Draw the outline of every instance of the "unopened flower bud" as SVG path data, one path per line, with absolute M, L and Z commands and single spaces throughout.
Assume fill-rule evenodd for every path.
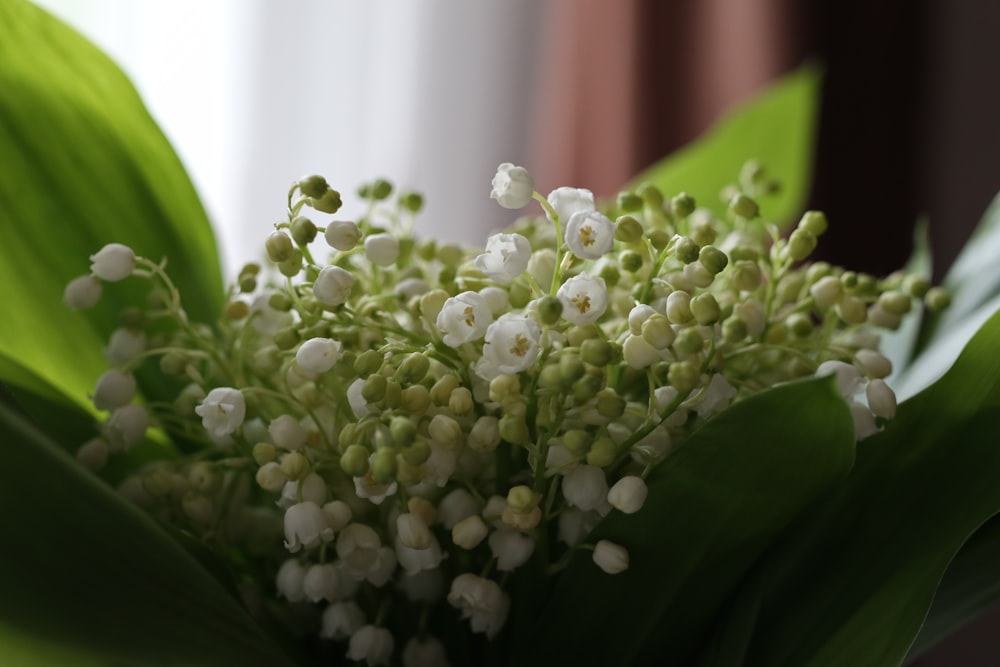
M 270 260 L 275 263 L 281 263 L 286 261 L 292 257 L 294 247 L 291 239 L 288 235 L 281 231 L 273 231 L 267 238 L 265 242 L 265 249 Z
M 678 333 L 673 345 L 676 351 L 682 355 L 693 355 L 701 353 L 705 345 L 705 340 L 700 332 L 694 327 L 683 329 Z
M 384 448 L 376 451 L 372 458 L 370 471 L 373 479 L 378 484 L 388 484 L 394 481 L 397 467 L 396 454 L 395 450 L 388 448 Z
M 878 303 L 881 307 L 888 312 L 900 315 L 905 315 L 910 311 L 912 304 L 910 295 L 897 291 L 888 291 L 883 293 L 879 296 Z
M 705 245 L 700 249 L 698 259 L 699 263 L 707 270 L 714 275 L 719 273 L 724 270 L 727 265 L 729 260 L 727 255 L 723 251 L 716 247 L 711 245 Z
M 802 313 L 792 313 L 786 320 L 784 324 L 793 337 L 800 339 L 806 338 L 812 334 L 814 327 L 810 317 Z
M 701 373 L 697 365 L 688 361 L 680 361 L 671 363 L 668 376 L 668 382 L 682 394 L 690 391 L 697 385 L 700 380 Z
M 339 192 L 330 188 L 328 188 L 320 198 L 310 198 L 310 205 L 315 209 L 322 212 L 332 214 L 337 212 L 342 205 L 342 200 Z
M 76 455 L 77 460 L 89 470 L 96 472 L 105 466 L 110 450 L 110 445 L 104 438 L 92 438 L 85 443 L 77 450 Z
M 677 290 L 669 294 L 666 303 L 666 315 L 670 322 L 677 324 L 686 324 L 694 318 L 690 308 L 691 296 L 688 292 Z
M 323 268 L 315 280 L 313 286 L 313 294 L 317 301 L 328 307 L 336 307 L 346 302 L 350 296 L 354 280 L 352 274 L 338 266 L 329 265 Z
M 301 369 L 307 373 L 317 375 L 327 372 L 334 366 L 340 357 L 342 349 L 340 343 L 329 338 L 311 338 L 301 344 L 296 353 L 296 362 Z
M 657 350 L 663 350 L 673 344 L 675 337 L 675 331 L 665 316 L 655 313 L 643 322 L 641 329 L 642 338 L 654 348 Z
M 815 237 L 823 236 L 828 227 L 828 222 L 825 214 L 819 211 L 806 211 L 803 215 L 798 224 L 798 228 L 802 229 L 810 233 Z
M 522 445 L 527 444 L 530 440 L 530 433 L 525 419 L 521 416 L 510 414 L 504 414 L 499 421 L 499 429 L 501 437 L 504 441 L 517 445 Z
M 97 254 L 91 256 L 91 272 L 102 280 L 109 282 L 119 281 L 129 276 L 135 268 L 136 260 L 135 254 L 130 247 L 117 243 L 106 244 Z
M 531 556 L 534 550 L 535 544 L 534 540 L 518 531 L 510 528 L 502 528 L 493 532 L 488 539 L 490 549 L 497 561 L 497 569 L 504 572 L 511 571 L 524 564 Z
M 608 492 L 608 501 L 613 507 L 626 514 L 632 514 L 636 512 L 644 505 L 648 492 L 647 485 L 641 477 L 635 476 L 625 476 L 617 481 Z
M 674 196 L 671 200 L 671 212 L 678 218 L 685 218 L 691 214 L 695 209 L 696 202 L 694 198 L 686 193 L 682 192 Z
M 517 375 L 505 374 L 501 374 L 491 380 L 489 387 L 489 399 L 502 405 L 520 399 L 520 383 Z
M 289 480 L 282 470 L 278 463 L 271 461 L 261 466 L 257 471 L 255 478 L 258 485 L 265 490 L 271 492 L 279 492 Z
M 920 276 L 912 275 L 908 275 L 903 282 L 903 289 L 914 298 L 923 299 L 931 287 L 927 279 Z
M 612 464 L 616 458 L 617 453 L 614 441 L 609 437 L 605 436 L 601 436 L 593 442 L 586 456 L 586 461 L 589 465 L 604 468 Z
M 593 560 L 603 571 L 609 574 L 616 574 L 624 571 L 628 569 L 629 561 L 629 555 L 627 550 L 623 547 L 607 540 L 600 540 L 596 545 L 593 554 Z
M 748 328 L 746 323 L 736 315 L 725 320 L 722 327 L 724 340 L 728 343 L 737 343 L 745 339 L 748 334 Z
M 86 309 L 95 305 L 100 299 L 102 292 L 102 283 L 98 277 L 91 275 L 85 275 L 74 279 L 66 286 L 63 299 L 65 304 L 70 308 L 75 310 Z
M 547 295 L 538 301 L 537 310 L 539 321 L 542 324 L 551 326 L 558 323 L 563 311 L 563 305 L 559 298 L 551 295 Z
M 456 523 L 452 529 L 452 540 L 458 546 L 464 549 L 470 550 L 476 548 L 486 537 L 488 533 L 488 529 L 482 518 L 477 514 L 473 514 Z
M 398 538 L 402 544 L 409 548 L 421 550 L 430 547 L 433 539 L 426 522 L 419 515 L 407 512 L 399 515 L 396 520 L 396 526 Z
M 342 220 L 335 220 L 328 223 L 325 230 L 324 237 L 328 245 L 337 250 L 345 252 L 354 248 L 360 240 L 362 235 L 361 230 L 355 222 Z
M 721 314 L 721 309 L 714 295 L 706 292 L 698 295 L 692 298 L 690 304 L 691 311 L 698 323 L 702 325 L 708 325 L 716 323 L 719 319 Z
M 395 378 L 398 382 L 408 385 L 419 383 L 426 375 L 430 367 L 430 360 L 425 354 L 418 352 L 409 354 L 396 371 Z
M 835 313 L 847 324 L 860 324 L 866 321 L 867 317 L 867 309 L 863 300 L 853 295 L 845 295 L 841 299 L 835 306 Z
M 825 276 L 816 281 L 810 288 L 809 291 L 819 309 L 826 310 L 836 305 L 840 300 L 843 295 L 843 286 L 841 280 L 833 276 Z
M 255 462 L 259 465 L 263 465 L 276 459 L 277 455 L 277 449 L 274 444 L 266 442 L 258 442 L 253 447 L 252 452 L 252 456 Z
M 461 441 L 462 435 L 462 429 L 458 422 L 453 418 L 443 414 L 438 414 L 433 417 L 428 427 L 428 433 L 433 440 L 448 447 L 454 447 Z
M 817 237 L 810 232 L 800 227 L 794 230 L 789 237 L 788 241 L 787 250 L 792 260 L 797 261 L 801 261 L 808 257 L 815 249 L 817 244 Z
M 661 359 L 661 353 L 641 336 L 630 334 L 626 339 L 623 345 L 623 359 L 631 368 L 640 369 L 646 368 L 650 366 Z
M 928 290 L 924 297 L 925 303 L 932 312 L 939 312 L 949 307 L 951 303 L 951 295 L 946 289 L 939 287 L 933 287 Z
M 127 404 L 132 400 L 136 391 L 136 381 L 133 375 L 116 369 L 112 369 L 101 375 L 96 384 L 93 397 L 94 406 L 99 410 L 111 410 Z
M 892 370 L 892 365 L 889 359 L 877 351 L 870 349 L 860 349 L 855 353 L 855 357 L 858 363 L 861 367 L 870 376 L 876 378 L 884 378 L 891 374 Z
M 615 239 L 624 243 L 635 243 L 641 240 L 644 230 L 641 222 L 633 216 L 629 215 L 625 215 L 618 218 L 616 222 Z
M 364 247 L 366 257 L 374 264 L 385 267 L 393 265 L 399 257 L 400 251 L 400 244 L 398 239 L 390 234 L 383 233 L 371 235 L 365 238 Z
M 633 273 L 639 270 L 643 264 L 643 258 L 639 253 L 629 250 L 627 250 L 619 254 L 618 260 L 621 267 L 625 272 Z
M 580 358 L 585 362 L 594 366 L 603 367 L 611 363 L 613 356 L 613 349 L 610 343 L 603 339 L 597 338 L 585 340 L 581 346 Z
M 289 481 L 297 481 L 306 477 L 309 472 L 310 466 L 309 461 L 305 456 L 298 452 L 291 452 L 281 457 L 280 462 L 280 468 Z
M 689 264 L 698 260 L 699 256 L 700 247 L 694 240 L 686 236 L 678 237 L 674 240 L 673 252 L 678 259 L 685 264 Z
M 876 416 L 886 419 L 891 419 L 895 416 L 897 405 L 897 401 L 894 391 L 881 379 L 874 379 L 869 382 L 866 388 L 866 395 L 869 407 Z
M 729 209 L 734 215 L 748 219 L 752 219 L 758 216 L 759 210 L 758 204 L 751 198 L 741 193 L 738 193 L 733 195 L 729 202 Z
M 513 511 L 521 513 L 526 513 L 537 507 L 540 499 L 538 495 L 530 487 L 523 485 L 518 485 L 511 488 L 507 494 L 507 507 Z
M 386 378 L 382 375 L 378 374 L 373 374 L 366 379 L 363 384 L 361 393 L 363 398 L 368 402 L 373 403 L 380 401 L 385 397 L 388 383 Z
M 290 224 L 290 232 L 293 239 L 298 245 L 303 246 L 307 245 L 313 241 L 317 234 L 317 229 L 315 224 L 309 219 L 302 216 L 297 216 Z

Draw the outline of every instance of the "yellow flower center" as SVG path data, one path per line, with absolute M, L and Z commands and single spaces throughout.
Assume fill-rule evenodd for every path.
M 510 349 L 511 353 L 520 357 L 524 357 L 531 349 L 531 342 L 523 335 L 519 333 L 515 335 L 514 342 Z
M 591 308 L 590 296 L 577 294 L 571 299 L 571 303 L 578 309 L 581 314 L 586 313 Z
M 579 230 L 579 236 L 584 246 L 592 246 L 596 241 L 595 232 L 591 226 L 588 225 L 583 227 Z
M 473 308 L 472 306 L 467 306 L 464 310 L 465 322 L 469 327 L 473 327 L 475 323 L 475 318 Z

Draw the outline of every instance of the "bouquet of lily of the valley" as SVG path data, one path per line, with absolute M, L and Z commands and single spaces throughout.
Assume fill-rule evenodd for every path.
M 7 447 L 0 477 L 3 526 L 21 538 L 0 559 L 0 655 L 13 664 L 365 664 L 372 665 L 559 664 L 898 664 L 942 637 L 997 598 L 997 508 L 1000 319 L 995 316 L 999 279 L 983 252 L 963 253 L 941 288 L 930 286 L 927 247 L 920 243 L 907 269 L 880 278 L 812 258 L 830 222 L 820 211 L 796 212 L 808 180 L 809 107 L 817 77 L 806 69 L 727 121 L 703 141 L 645 174 L 608 202 L 574 186 L 538 194 L 528 170 L 505 162 L 482 191 L 511 212 L 511 227 L 467 249 L 420 234 L 423 197 L 381 179 L 362 185 L 357 211 L 321 176 L 303 177 L 288 190 L 284 216 L 262 242 L 262 262 L 249 262 L 224 289 L 204 216 L 178 165 L 123 77 L 86 44 L 27 3 L 5 4 L 0 43 L 0 80 L 24 92 L 0 102 L 0 147 L 23 158 L 0 179 L 6 245 L 0 267 L 6 302 L 19 316 L 0 332 L 0 417 Z M 991 211 L 976 240 L 981 247 L 997 246 L 997 215 Z M 55 227 L 74 244 L 43 243 Z M 53 221 L 53 206 L 74 225 Z

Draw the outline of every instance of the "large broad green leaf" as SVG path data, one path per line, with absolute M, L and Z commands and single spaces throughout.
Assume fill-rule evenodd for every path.
M 25 0 L 5 0 L 0 5 L 0 178 L 0 295 L 7 316 L 0 330 L 0 379 L 51 399 L 75 402 L 86 408 L 86 393 L 106 367 L 101 351 L 123 305 L 142 304 L 145 284 L 135 278 L 106 287 L 103 300 L 92 312 L 71 312 L 61 303 L 65 283 L 89 270 L 88 256 L 110 242 L 122 242 L 152 260 L 168 257 L 192 319 L 210 321 L 218 314 L 223 295 L 216 247 L 205 213 L 183 167 L 123 73 L 86 39 Z
M 607 539 L 626 546 L 631 554 L 629 570 L 614 576 L 602 574 L 586 552 L 576 555 L 556 584 L 550 603 L 543 608 L 532 636 L 519 643 L 523 654 L 514 656 L 513 664 L 538 665 L 568 664 L 589 665 L 689 664 L 711 632 L 711 623 L 722 605 L 770 542 L 802 509 L 846 476 L 854 457 L 853 428 L 849 413 L 829 378 L 787 384 L 737 404 L 710 421 L 649 476 L 649 495 L 643 509 L 634 515 L 610 514 L 587 540 Z
M 820 69 L 814 65 L 807 65 L 781 80 L 759 96 L 727 114 L 705 135 L 639 175 L 633 183 L 648 181 L 655 184 L 668 196 L 684 191 L 693 196 L 700 205 L 721 213 L 726 209 L 719 195 L 748 160 L 757 159 L 782 186 L 777 194 L 761 198 L 762 213 L 767 219 L 782 225 L 792 222 L 805 205 L 811 185 L 812 165 L 819 97 Z
M 29 422 L 0 401 L 0 429 L 4 442 L 4 464 L 0 468 L 0 488 L 17 490 L 16 499 L 7 494 L 0 503 L 0 522 L 6 535 L 0 558 L 0 649 L 4 664 L 140 665 L 145 666 L 289 665 L 288 659 L 261 632 L 240 605 L 192 557 L 147 517 L 81 468 Z
M 764 578 L 764 593 L 746 664 L 775 666 L 830 665 L 892 665 L 901 662 L 919 630 L 946 568 L 969 536 L 1000 509 L 1000 391 L 1000 316 L 997 312 L 975 336 L 949 372 L 941 380 L 900 407 L 898 415 L 883 432 L 859 444 L 857 461 L 849 479 L 809 512 L 769 552 L 758 575 Z

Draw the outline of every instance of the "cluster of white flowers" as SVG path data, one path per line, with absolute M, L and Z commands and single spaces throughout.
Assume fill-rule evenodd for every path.
M 94 408 L 111 412 L 99 436 L 80 447 L 79 458 L 91 469 L 100 470 L 111 452 L 136 446 L 153 422 L 184 442 L 184 458 L 149 463 L 121 482 L 123 495 L 212 544 L 239 545 L 247 556 L 237 563 L 285 623 L 342 645 L 347 658 L 370 665 L 391 664 L 397 653 L 407 667 L 447 664 L 436 606 L 451 608 L 451 618 L 492 639 L 502 632 L 511 608 L 508 573 L 526 566 L 555 572 L 577 553 L 590 554 L 597 577 L 617 574 L 629 568 L 629 545 L 587 538 L 604 516 L 644 511 L 648 473 L 701 424 L 737 400 L 793 378 L 834 373 L 854 416 L 858 440 L 873 434 L 895 411 L 895 397 L 884 381 L 891 371 L 872 327 L 896 328 L 918 298 L 938 307 L 946 296 L 917 277 L 896 274 L 880 280 L 819 262 L 802 265 L 827 227 L 822 213 L 808 212 L 786 239 L 759 217 L 753 181 L 730 193 L 729 215 L 718 219 L 683 193 L 668 199 L 648 185 L 600 208 L 589 190 L 562 187 L 542 197 L 526 169 L 507 163 L 498 168 L 491 197 L 508 209 L 538 202 L 544 213 L 488 238 L 481 253 L 415 238 L 407 231 L 423 200 L 379 180 L 360 189 L 371 205 L 361 218 L 317 223 L 302 214 L 307 207 L 332 216 L 340 209 L 340 196 L 318 175 L 297 181 L 289 194 L 288 216 L 265 241 L 271 272 L 254 263 L 244 267 L 215 328 L 189 323 L 164 268 L 114 243 L 93 256 L 92 273 L 69 284 L 65 301 L 74 308 L 92 306 L 100 297 L 100 284 L 134 274 L 147 278 L 172 306 L 130 321 L 112 335 L 106 352 L 112 369 L 99 378 L 93 393 Z M 172 403 L 137 404 L 134 371 L 152 357 L 180 391 Z

